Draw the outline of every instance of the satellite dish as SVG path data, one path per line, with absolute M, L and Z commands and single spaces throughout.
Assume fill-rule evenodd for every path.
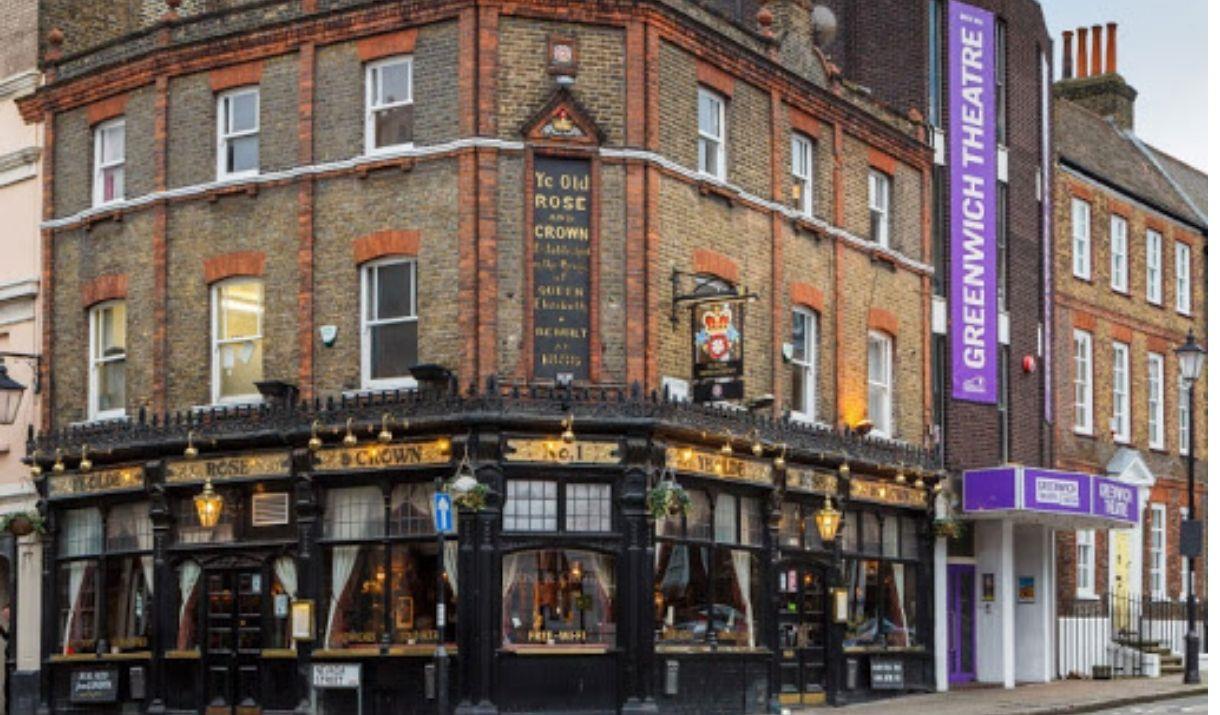
M 833 11 L 825 5 L 816 5 L 812 10 L 812 24 L 815 45 L 825 48 L 835 39 L 838 27 L 837 19 Z

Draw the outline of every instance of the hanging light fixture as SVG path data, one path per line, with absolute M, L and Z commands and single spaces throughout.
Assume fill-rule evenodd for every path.
M 850 470 L 849 466 L 846 461 L 841 463 L 839 470 L 839 475 L 840 479 L 846 480 L 850 479 Z
M 561 434 L 561 440 L 566 444 L 572 444 L 577 440 L 573 429 L 574 419 L 574 415 L 570 412 L 562 421 L 563 430 Z
M 391 418 L 389 413 L 384 413 L 381 422 L 381 428 L 377 435 L 378 442 L 384 444 L 391 442 L 393 438 L 393 434 L 389 428 L 388 423 Z
M 63 462 L 61 449 L 56 449 L 56 459 L 52 467 L 53 472 L 58 473 L 63 473 L 65 470 L 65 466 Z
M 762 457 L 764 450 L 764 448 L 758 436 L 758 430 L 754 429 L 752 433 L 753 441 L 751 448 L 752 454 L 756 457 Z
M 223 505 L 223 500 L 213 487 L 210 475 L 206 479 L 202 492 L 194 497 L 194 501 L 200 526 L 208 529 L 216 527 L 220 517 Z
M 822 508 L 816 512 L 815 519 L 818 531 L 821 538 L 824 543 L 832 542 L 837 534 L 842 516 L 841 512 L 835 509 L 831 501 L 830 497 L 826 497 Z
M 41 476 L 43 471 L 41 467 L 36 460 L 36 454 L 34 456 L 35 461 L 31 464 L 30 469 L 31 478 L 32 477 L 36 479 Z
M 918 489 L 922 489 L 926 486 L 923 477 L 923 472 L 917 472 L 916 479 L 913 486 Z
M 352 431 L 352 425 L 353 419 L 349 417 L 346 422 L 346 432 L 342 440 L 342 444 L 346 447 L 353 447 L 358 444 L 358 440 Z
M 321 439 L 318 435 L 318 431 L 319 421 L 315 419 L 311 425 L 311 434 L 308 443 L 308 449 L 315 452 L 321 449 L 323 443 Z
M 895 482 L 901 485 L 906 484 L 907 480 L 902 464 L 900 464 L 897 473 L 895 477 Z
M 195 459 L 198 455 L 198 450 L 193 443 L 193 438 L 194 434 L 193 430 L 188 430 L 188 442 L 186 447 L 184 450 L 184 456 L 188 459 Z
M 90 471 L 93 465 L 88 456 L 88 444 L 83 444 L 81 452 L 81 458 L 78 467 L 79 471 L 84 472 Z
M 727 457 L 733 456 L 734 452 L 732 444 L 732 434 L 730 430 L 726 428 L 725 433 L 726 437 L 724 442 L 720 449 L 721 454 Z
M 773 465 L 776 470 L 781 470 L 785 468 L 786 464 L 785 457 L 787 448 L 786 443 L 782 443 L 779 453 L 775 457 L 773 461 Z

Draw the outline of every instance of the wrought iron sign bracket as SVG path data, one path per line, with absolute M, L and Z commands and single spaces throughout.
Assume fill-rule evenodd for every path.
M 701 293 L 696 290 L 689 293 L 681 293 L 681 285 L 683 276 L 696 279 L 703 275 L 674 268 L 671 274 L 672 295 L 670 320 L 672 328 L 676 330 L 680 322 L 678 311 L 680 307 L 695 306 L 703 303 L 732 301 L 733 302 L 756 302 L 760 296 L 743 285 L 734 293 Z

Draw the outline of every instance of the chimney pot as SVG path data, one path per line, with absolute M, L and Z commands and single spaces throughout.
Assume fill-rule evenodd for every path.
M 1092 28 L 1092 47 L 1091 76 L 1101 75 L 1102 71 L 1102 25 L 1094 25 Z
M 1077 59 L 1075 73 L 1075 77 L 1085 77 L 1088 73 L 1088 63 L 1087 30 L 1084 26 L 1076 29 L 1077 39 Z
M 1062 79 L 1071 79 L 1073 75 L 1072 58 L 1072 38 L 1073 34 L 1071 30 L 1066 30 L 1062 32 L 1062 41 L 1063 45 L 1062 52 Z
M 1106 26 L 1107 36 L 1106 41 L 1107 45 L 1106 54 L 1106 73 L 1117 73 L 1117 22 L 1109 22 Z

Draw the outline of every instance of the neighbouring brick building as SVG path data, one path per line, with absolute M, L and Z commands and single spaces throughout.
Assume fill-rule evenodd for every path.
M 1176 612 L 1177 627 L 1154 636 L 1165 648 L 1182 652 L 1185 612 L 1166 605 L 1186 601 L 1186 559 L 1179 556 L 1179 528 L 1187 516 L 1188 400 L 1175 352 L 1191 332 L 1207 346 L 1207 175 L 1143 142 L 1134 130 L 1135 91 L 1117 71 L 1117 27 L 1107 26 L 1104 65 L 1102 26 L 1077 29 L 1075 53 L 1071 30 L 1063 32 L 1064 76 L 1055 86 L 1057 154 L 1056 158 L 1055 287 L 1056 395 L 1055 464 L 1066 469 L 1105 473 L 1140 486 L 1140 525 L 1131 530 L 1058 532 L 1058 598 L 1062 614 L 1070 616 L 1100 597 L 1141 597 L 1166 613 Z M 1199 518 L 1206 521 L 1207 487 L 1207 371 L 1196 382 L 1196 502 Z M 1196 576 L 1197 597 L 1206 598 L 1206 555 Z
M 934 157 L 922 110 L 891 111 L 854 85 L 817 49 L 808 3 L 650 2 L 115 2 L 102 9 L 42 0 L 46 86 L 20 104 L 27 120 L 47 123 L 41 434 L 30 445 L 47 525 L 38 692 L 23 694 L 54 713 L 141 706 L 155 712 L 279 712 L 307 706 L 312 683 L 324 707 L 351 708 L 358 687 L 368 713 L 433 711 L 438 688 L 463 713 L 588 707 L 605 711 L 754 712 L 785 702 L 846 701 L 935 686 L 931 498 L 942 476 L 934 449 Z M 433 481 L 455 475 L 479 481 L 463 498 L 458 533 L 438 544 L 431 521 Z M 458 648 L 450 687 L 431 670 L 437 642 Z M 813 525 L 832 514 L 842 521 L 837 538 L 823 542 Z M 1021 436 L 1017 450 L 1037 455 L 1037 436 Z M 1024 353 L 1034 330 L 1012 322 Z

